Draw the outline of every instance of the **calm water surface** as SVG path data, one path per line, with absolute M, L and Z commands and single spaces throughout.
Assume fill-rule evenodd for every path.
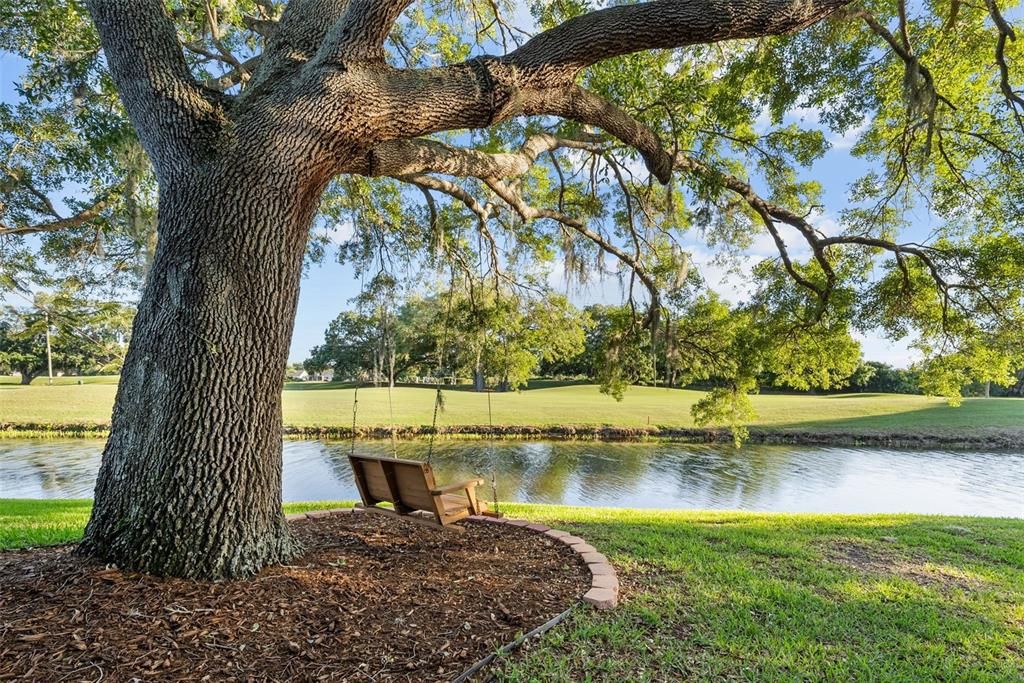
M 449 481 L 497 473 L 498 499 L 525 502 L 624 507 L 726 509 L 801 512 L 903 512 L 1024 517 L 1024 453 L 917 451 L 825 447 L 748 445 L 738 451 L 730 447 L 663 443 L 523 442 L 445 441 L 436 443 L 433 462 L 439 481 Z M 96 440 L 0 440 L 0 497 L 76 498 L 91 497 L 103 442 Z M 348 442 L 288 441 L 284 443 L 284 500 L 289 501 L 357 499 L 347 462 Z M 399 457 L 425 459 L 426 442 L 402 442 L 397 445 Z M 391 445 L 385 442 L 360 442 L 358 452 L 390 456 Z

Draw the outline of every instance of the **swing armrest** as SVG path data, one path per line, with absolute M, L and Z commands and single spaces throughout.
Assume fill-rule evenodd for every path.
M 468 490 L 472 489 L 485 483 L 483 479 L 472 479 L 467 481 L 436 488 L 431 490 L 430 493 L 435 496 L 443 495 L 457 491 Z

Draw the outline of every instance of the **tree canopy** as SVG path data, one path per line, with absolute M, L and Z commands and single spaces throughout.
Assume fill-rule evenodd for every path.
M 474 300 L 466 290 L 448 290 L 432 295 L 413 294 L 389 307 L 380 303 L 367 310 L 343 310 L 326 329 L 324 343 L 314 348 L 303 367 L 310 373 L 332 368 L 336 379 L 393 383 L 397 380 L 415 380 L 424 377 L 441 378 L 473 378 L 481 390 L 487 385 L 504 389 L 519 389 L 546 364 L 568 360 L 584 352 L 584 332 L 590 324 L 588 315 L 572 306 L 565 297 L 549 293 L 542 297 L 522 298 L 509 291 L 498 297 L 490 289 L 479 292 Z
M 951 398 L 969 381 L 1011 382 L 1019 357 L 1024 248 L 1021 237 L 1024 106 L 1012 68 L 1020 52 L 1004 5 L 993 1 L 975 4 L 873 0 L 845 6 L 827 20 L 795 34 L 722 44 L 714 40 L 748 32 L 742 25 L 714 31 L 682 50 L 689 28 L 672 24 L 631 46 L 617 33 L 583 46 L 626 10 L 573 2 L 520 4 L 467 1 L 463 3 L 381 4 L 380 52 L 399 80 L 407 73 L 484 77 L 497 84 L 515 70 L 515 89 L 494 88 L 490 111 L 477 114 L 473 97 L 457 104 L 468 112 L 436 127 L 454 132 L 378 144 L 327 187 L 307 254 L 310 259 L 331 257 L 325 234 L 342 223 L 355 229 L 339 256 L 367 268 L 384 261 L 410 278 L 421 269 L 457 267 L 460 278 L 542 287 L 551 269 L 579 283 L 618 276 L 639 311 L 622 344 L 655 331 L 692 263 L 688 245 L 703 240 L 724 259 L 735 259 L 762 232 L 772 237 L 778 255 L 753 269 L 757 285 L 745 312 L 775 350 L 770 364 L 812 386 L 827 387 L 833 359 L 816 352 L 852 331 L 880 330 L 893 339 L 910 338 L 927 359 L 923 387 Z M 27 60 L 17 103 L 0 107 L 0 142 L 5 161 L 0 220 L 0 281 L 10 287 L 56 269 L 105 288 L 137 286 L 155 247 L 157 179 L 119 98 L 91 18 L 78 1 L 18 2 L 0 2 L 0 47 Z M 318 2 L 167 2 L 187 71 L 210 101 L 230 112 L 257 96 L 276 46 L 300 34 L 320 51 L 303 59 L 329 59 L 328 37 L 316 38 L 301 13 Z M 868 167 L 839 206 L 822 206 L 823 189 L 811 172 L 836 136 L 853 136 L 852 154 Z M 728 323 L 698 353 L 684 343 L 673 346 L 677 366 L 698 377 L 708 362 L 732 365 L 737 384 L 749 389 L 757 368 L 745 368 Z M 803 25 L 846 3 L 824 3 L 804 20 L 789 19 L 785 2 L 751 6 L 766 20 Z M 547 73 L 543 89 L 529 79 L 541 59 L 566 75 Z M 672 2 L 629 9 L 628 21 L 645 22 L 640 12 L 668 12 Z M 606 385 L 615 393 L 625 367 L 610 357 Z M 692 4 L 694 14 L 711 17 L 723 9 L 712 2 Z M 705 314 L 716 305 L 714 294 L 701 294 Z M 673 336 L 694 334 L 680 318 Z

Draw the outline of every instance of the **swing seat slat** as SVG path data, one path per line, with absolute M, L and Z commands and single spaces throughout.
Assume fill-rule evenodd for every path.
M 362 501 L 362 508 L 368 511 L 401 517 L 438 527 L 456 530 L 462 529 L 450 525 L 471 515 L 482 515 L 487 509 L 487 505 L 476 497 L 476 488 L 485 482 L 480 478 L 443 486 L 436 485 L 431 465 L 424 462 L 385 457 L 364 456 L 352 454 L 348 458 Z M 379 503 L 391 503 L 395 509 L 379 507 Z

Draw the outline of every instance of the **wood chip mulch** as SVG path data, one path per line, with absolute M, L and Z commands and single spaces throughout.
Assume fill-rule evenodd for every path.
M 586 568 L 567 546 L 540 534 L 504 525 L 468 523 L 464 534 L 438 531 L 405 521 L 367 514 L 352 514 L 291 523 L 308 551 L 289 565 L 268 568 L 250 580 L 198 582 L 128 573 L 71 556 L 71 546 L 0 553 L 0 680 L 65 681 L 275 681 L 298 680 L 377 681 L 447 681 L 517 635 L 543 623 L 571 605 L 588 588 Z

